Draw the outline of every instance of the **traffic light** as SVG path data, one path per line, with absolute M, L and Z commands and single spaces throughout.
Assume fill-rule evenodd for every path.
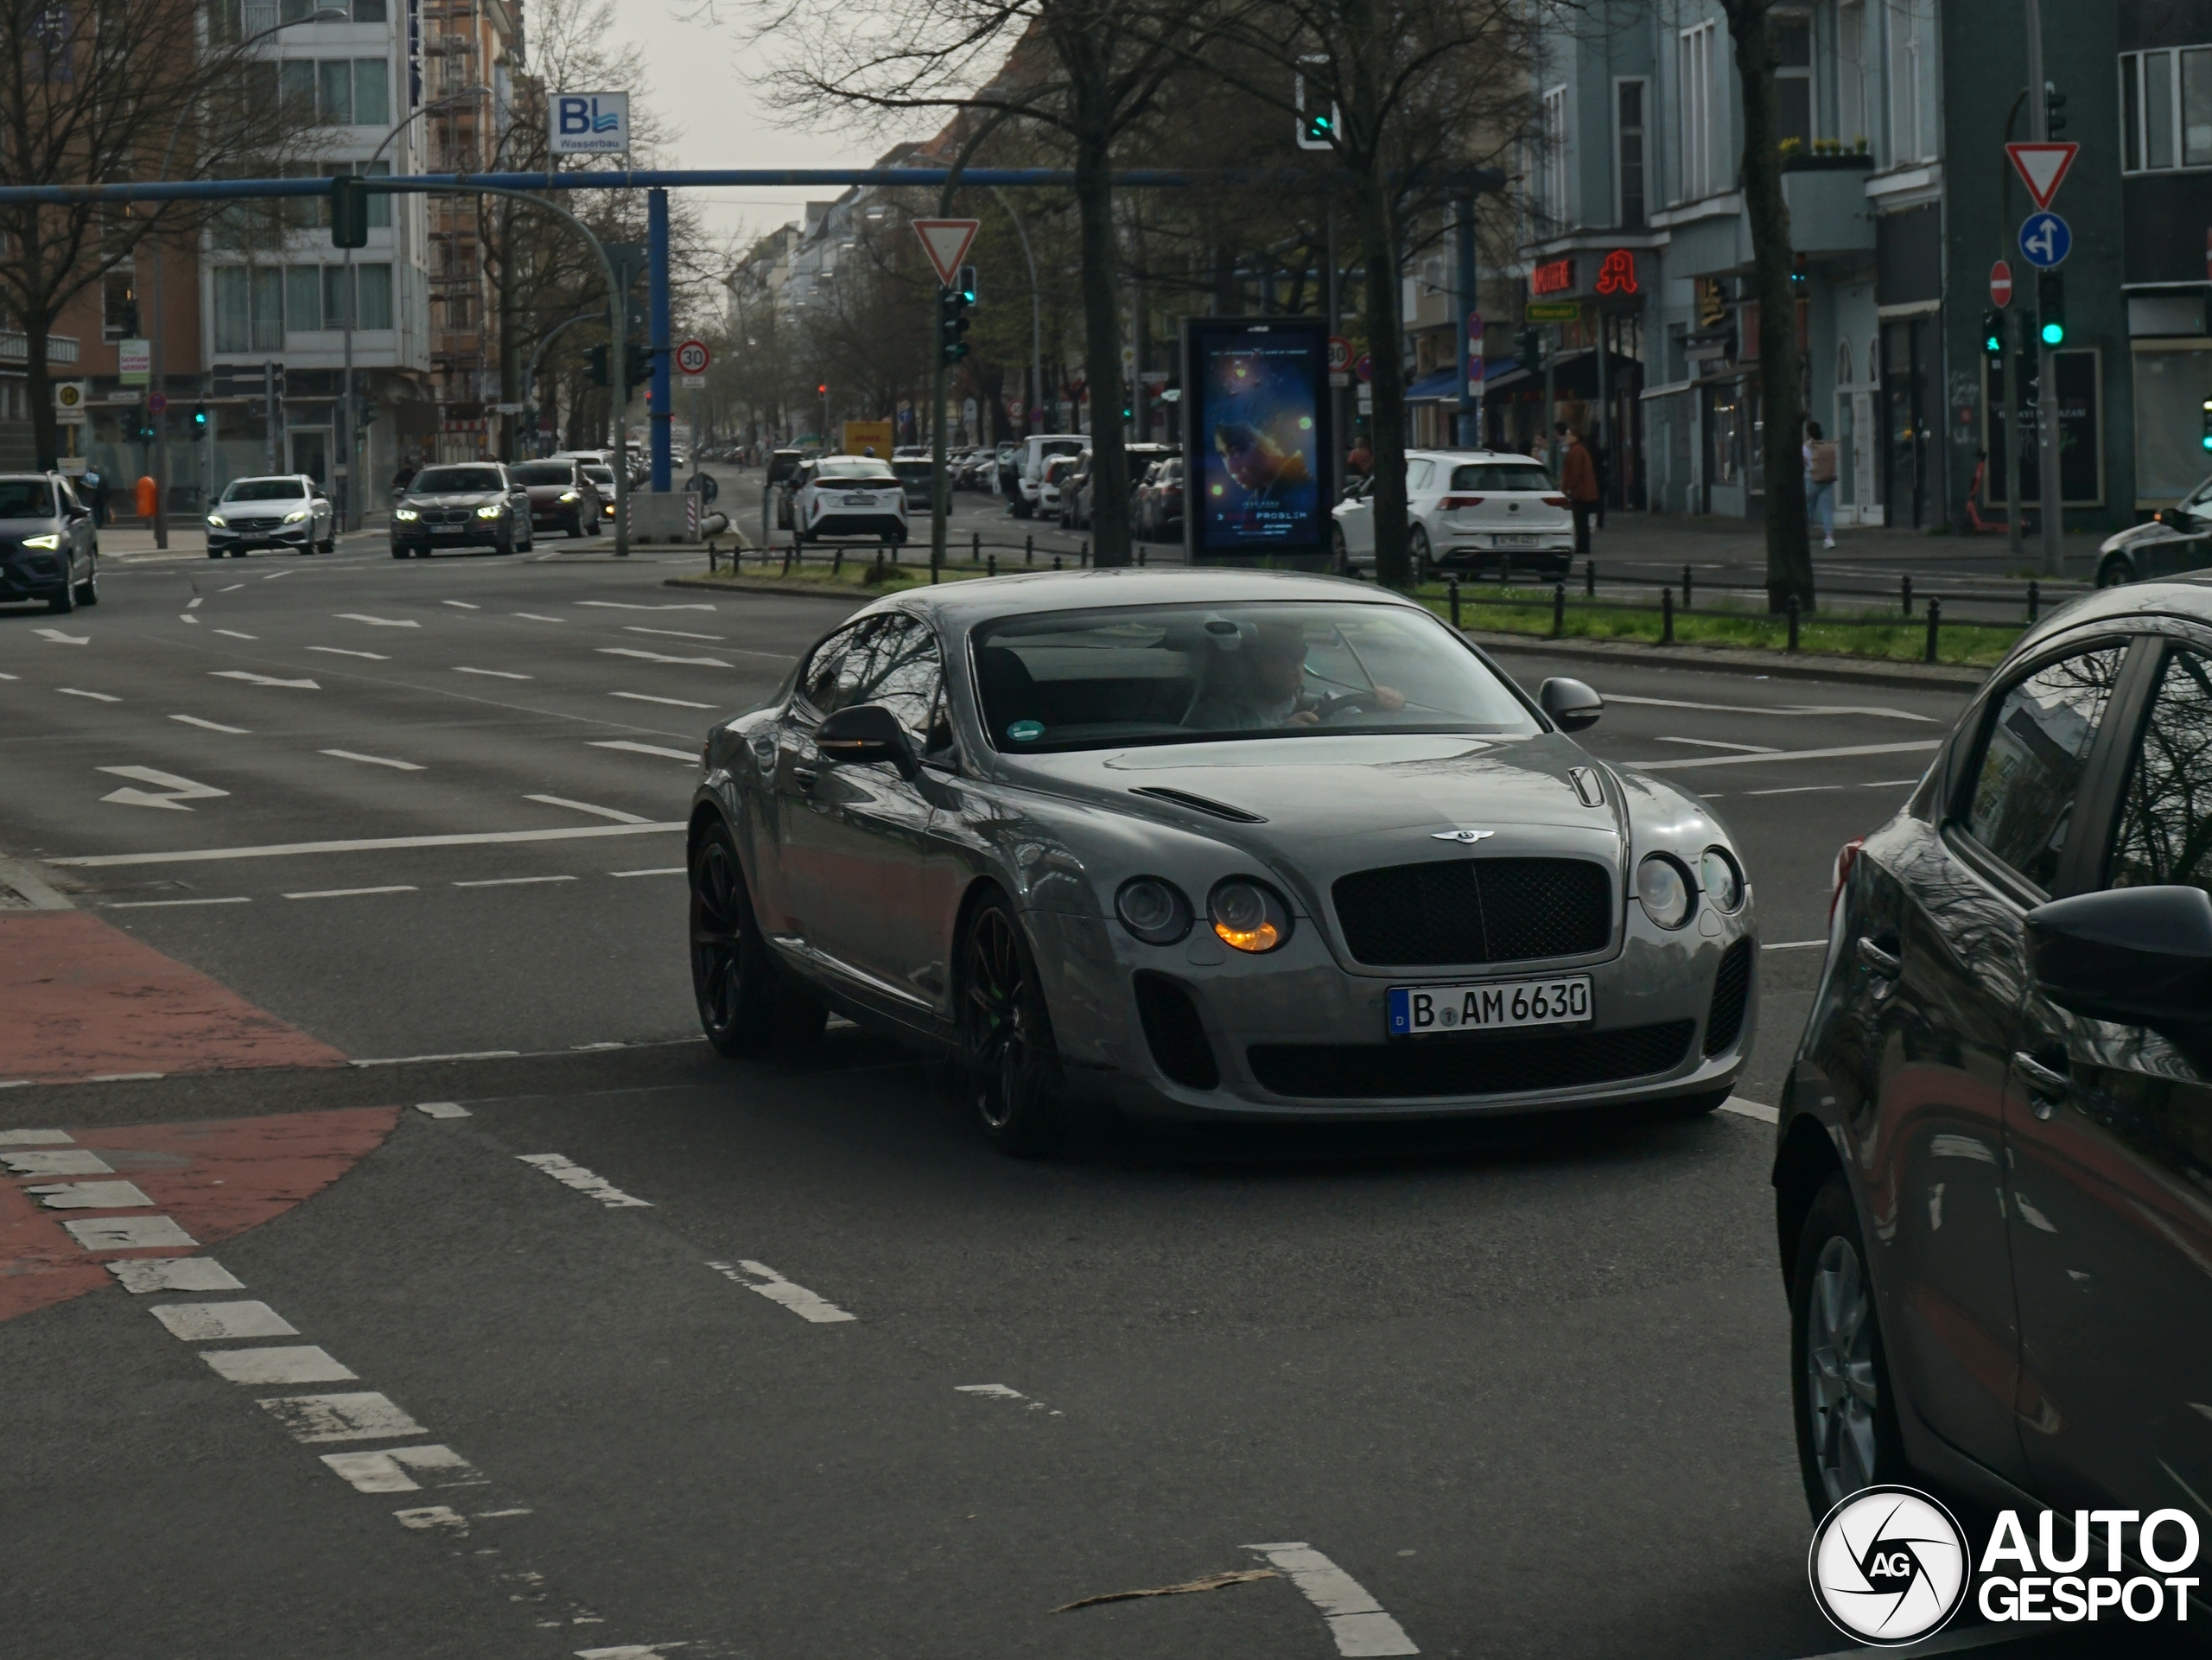
M 1808 293 L 1809 277 L 1808 255 L 1800 252 L 1794 255 L 1790 279 L 1793 298 L 1803 300 Z
M 2212 398 L 2202 402 L 2202 435 L 2200 446 L 2206 451 L 2212 451 Z
M 1982 350 L 1993 366 L 2001 366 L 2005 348 L 2005 316 L 1999 309 L 1991 308 L 1985 312 L 1982 325 Z
M 940 289 L 940 361 L 948 366 L 959 362 L 969 354 L 969 348 L 964 338 L 969 328 L 969 321 L 966 315 L 968 299 L 961 289 L 956 286 Z
M 626 347 L 626 391 L 650 379 L 652 372 L 652 350 L 648 346 L 632 344 Z
M 1541 368 L 1544 355 L 1545 340 L 1543 328 L 1531 326 L 1518 331 L 1515 336 L 1521 366 L 1533 372 Z
M 1307 78 L 1300 72 L 1295 80 L 1295 101 L 1298 111 L 1294 141 L 1299 148 L 1310 150 L 1327 150 L 1334 148 L 1339 123 L 1339 111 L 1333 101 L 1325 111 L 1306 109 Z
M 2055 141 L 2067 125 L 2066 118 L 2062 112 L 2067 102 L 2067 96 L 2050 81 L 2046 81 L 2044 90 L 2045 123 L 2045 137 Z
M 2039 338 L 2044 348 L 2056 348 L 2063 344 L 2066 334 L 2064 292 L 2063 274 L 2056 270 L 2040 272 L 2037 278 Z
M 333 247 L 340 248 L 362 248 L 367 245 L 368 217 L 368 189 L 362 177 L 342 174 L 330 179 L 330 212 Z
M 588 347 L 585 353 L 588 367 L 588 380 L 595 386 L 605 387 L 610 385 L 609 365 L 610 346 L 604 344 Z
M 828 391 L 828 387 L 826 382 L 817 383 L 817 395 L 826 398 Z
M 206 406 L 203 403 L 195 404 L 191 413 L 191 436 L 194 441 L 204 439 L 208 428 L 209 419 Z
M 978 288 L 976 268 L 971 264 L 964 264 L 957 269 L 955 287 L 961 296 L 963 306 L 972 306 L 977 302 Z

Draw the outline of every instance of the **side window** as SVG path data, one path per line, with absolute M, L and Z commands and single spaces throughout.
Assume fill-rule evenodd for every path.
M 2193 652 L 2177 650 L 2170 653 L 2133 755 L 2123 794 L 2108 881 L 2111 886 L 2190 885 L 2212 889 L 2212 662 Z
M 2113 646 L 2052 663 L 2016 684 L 2004 696 L 1985 745 L 1966 821 L 1967 830 L 1990 853 L 2046 891 L 2053 885 L 2063 851 L 2080 780 L 2126 652 Z
M 855 701 L 852 695 L 866 666 L 868 643 L 882 620 L 871 618 L 824 641 L 810 657 L 803 677 L 803 695 L 814 709 L 825 716 Z
M 1433 471 L 1433 464 L 1427 461 L 1415 461 L 1408 465 L 1408 488 L 1409 493 L 1426 490 L 1429 486 Z
M 934 634 L 926 624 L 911 617 L 889 618 L 877 637 L 868 676 L 860 695 L 853 701 L 877 703 L 891 710 L 906 730 L 918 737 L 926 733 L 942 683 L 941 662 Z

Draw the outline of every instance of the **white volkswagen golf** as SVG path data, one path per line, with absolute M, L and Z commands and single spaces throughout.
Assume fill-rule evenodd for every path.
M 1409 550 L 1417 577 L 1449 574 L 1478 576 L 1494 570 L 1503 580 L 1517 572 L 1564 576 L 1573 565 L 1573 532 L 1568 499 L 1541 463 L 1525 455 L 1484 451 L 1425 450 L 1408 452 Z M 1340 567 L 1371 569 L 1376 561 L 1371 481 L 1354 480 L 1335 508 L 1334 550 Z

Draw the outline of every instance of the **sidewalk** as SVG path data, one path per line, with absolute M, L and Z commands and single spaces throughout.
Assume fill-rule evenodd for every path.
M 1820 547 L 1816 531 L 1813 550 L 1815 571 L 1826 566 L 1878 563 L 1904 569 L 2001 578 L 2018 573 L 2019 582 L 2040 575 L 2041 540 L 2031 534 L 2019 556 L 2010 553 L 2004 535 L 1959 536 L 1894 527 L 1838 526 L 1834 550 Z M 1592 552 L 1603 568 L 1608 560 L 1649 561 L 1655 563 L 1715 563 L 1764 569 L 1766 554 L 1764 521 L 1726 518 L 1612 512 L 1604 529 L 1593 531 Z M 2109 532 L 2068 532 L 2062 540 L 2067 574 L 2063 580 L 2087 582 L 2093 578 L 2098 547 Z

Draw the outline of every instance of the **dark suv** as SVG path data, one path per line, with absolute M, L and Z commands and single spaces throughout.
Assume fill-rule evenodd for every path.
M 68 480 L 60 474 L 0 474 L 0 601 L 45 601 L 50 611 L 61 614 L 98 601 L 98 541 L 90 511 L 79 500 Z
M 1774 1180 L 1781 1258 L 1792 1310 L 1791 1371 L 1803 1482 L 1815 1515 L 1857 1487 L 1905 1480 L 1991 1507 L 2158 1511 L 2212 1490 L 2212 581 L 2128 587 L 2085 597 L 2028 633 L 1976 698 L 1903 811 L 1839 855 L 1827 952 L 1807 1029 L 1783 1092 Z

